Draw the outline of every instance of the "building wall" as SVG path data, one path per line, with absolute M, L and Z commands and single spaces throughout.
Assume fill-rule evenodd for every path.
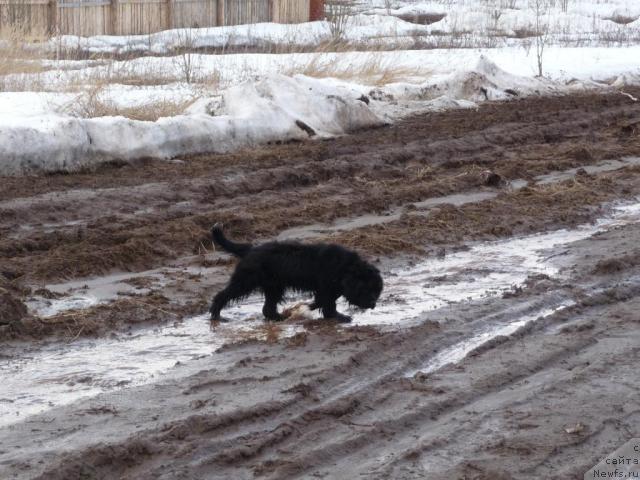
M 309 17 L 311 21 L 321 20 L 325 18 L 324 7 L 325 9 L 325 0 L 310 0 L 310 17 Z

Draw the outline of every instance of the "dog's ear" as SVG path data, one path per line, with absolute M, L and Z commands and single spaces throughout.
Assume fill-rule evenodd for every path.
M 363 291 L 364 284 L 362 280 L 354 269 L 351 268 L 347 270 L 342 278 L 341 283 L 343 294 L 345 298 L 349 303 L 354 304 L 358 303 L 359 292 Z

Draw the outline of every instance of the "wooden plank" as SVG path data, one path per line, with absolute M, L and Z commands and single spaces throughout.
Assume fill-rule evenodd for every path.
M 5 1 L 0 3 L 0 27 L 7 26 L 24 32 L 25 34 L 45 37 L 51 29 L 49 22 L 50 18 L 50 6 L 48 1 Z

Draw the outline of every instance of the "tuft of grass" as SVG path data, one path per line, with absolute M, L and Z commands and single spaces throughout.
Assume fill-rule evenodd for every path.
M 78 117 L 85 118 L 93 118 L 109 116 L 122 116 L 133 120 L 146 121 L 155 121 L 161 118 L 174 116 L 182 114 L 187 107 L 193 103 L 194 99 L 179 101 L 160 99 L 140 105 L 129 107 L 120 106 L 104 95 L 105 91 L 105 85 L 101 84 L 93 87 L 79 95 L 73 102 L 64 108 L 65 112 Z

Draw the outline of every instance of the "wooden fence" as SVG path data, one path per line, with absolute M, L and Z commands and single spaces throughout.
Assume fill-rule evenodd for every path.
M 0 0 L 0 31 L 9 28 L 34 36 L 47 36 L 59 34 L 67 34 L 83 36 L 102 35 L 131 35 L 151 33 L 174 28 L 191 27 L 207 27 L 257 23 L 261 22 L 298 23 L 309 21 L 313 15 L 316 20 L 319 0 Z

